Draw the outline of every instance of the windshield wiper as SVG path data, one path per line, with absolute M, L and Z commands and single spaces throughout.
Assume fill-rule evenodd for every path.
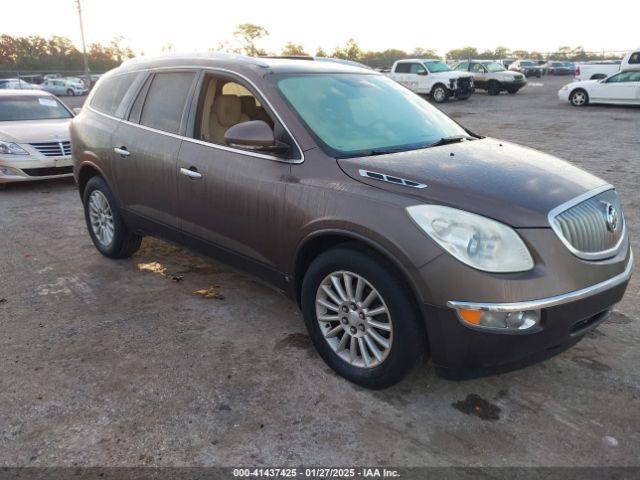
M 435 142 L 428 145 L 425 148 L 435 147 L 445 145 L 456 143 L 466 140 L 475 140 L 475 138 L 468 136 L 458 135 L 460 136 L 455 136 L 443 137 Z

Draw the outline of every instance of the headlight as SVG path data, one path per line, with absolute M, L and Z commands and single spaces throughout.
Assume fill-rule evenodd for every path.
M 436 205 L 417 205 L 406 208 L 409 215 L 421 229 L 425 232 L 445 250 L 463 263 L 479 270 L 498 273 L 518 272 L 527 271 L 533 268 L 534 264 L 532 257 L 523 241 L 513 229 L 501 223 L 479 215 L 448 207 Z
M 0 154 L 26 155 L 30 154 L 17 144 L 8 142 L 0 141 Z
M 568 90 L 569 89 L 569 85 L 566 85 L 562 87 L 561 90 L 564 91 Z

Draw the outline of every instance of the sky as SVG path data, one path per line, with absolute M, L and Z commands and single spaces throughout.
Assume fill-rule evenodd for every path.
M 442 56 L 451 49 L 472 46 L 481 50 L 504 46 L 508 48 L 550 52 L 562 46 L 582 46 L 588 51 L 616 51 L 640 47 L 639 28 L 640 0 L 578 1 L 548 0 L 500 1 L 496 0 L 440 2 L 399 0 L 395 1 L 325 0 L 238 0 L 234 1 L 200 0 L 82 0 L 87 44 L 94 42 L 105 43 L 117 36 L 124 36 L 124 44 L 132 48 L 136 54 L 160 54 L 164 45 L 171 44 L 174 52 L 205 51 L 233 38 L 235 26 L 242 23 L 255 23 L 266 28 L 271 35 L 257 43 L 260 47 L 277 54 L 288 40 L 300 44 L 313 54 L 319 46 L 328 52 L 353 37 L 365 51 L 395 48 L 411 51 L 417 47 L 437 50 Z M 1 34 L 17 35 L 66 36 L 80 46 L 80 37 L 75 0 L 4 1 Z

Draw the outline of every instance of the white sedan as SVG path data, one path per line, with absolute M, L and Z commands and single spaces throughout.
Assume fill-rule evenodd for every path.
M 566 85 L 559 90 L 558 96 L 561 101 L 568 101 L 574 106 L 584 106 L 593 103 L 640 105 L 640 70 L 628 70 L 623 72 L 619 72 L 601 80 L 591 80 L 575 82 Z

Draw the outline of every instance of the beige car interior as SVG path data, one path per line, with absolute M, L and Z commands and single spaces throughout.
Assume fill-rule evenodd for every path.
M 240 84 L 221 78 L 209 77 L 201 112 L 202 111 L 200 130 L 201 139 L 218 144 L 225 145 L 224 136 L 227 130 L 236 124 L 252 120 L 262 120 L 266 122 L 273 128 L 273 122 L 258 101 L 250 91 Z

